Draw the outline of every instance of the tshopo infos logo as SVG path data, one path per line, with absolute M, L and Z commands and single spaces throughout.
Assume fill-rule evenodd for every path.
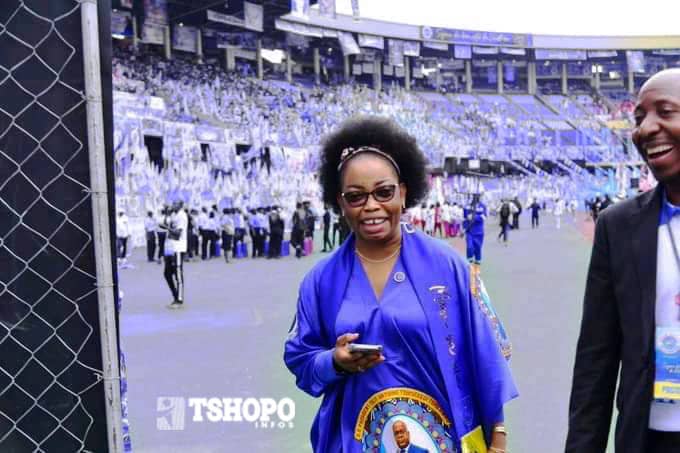
M 289 429 L 294 427 L 295 409 L 295 402 L 288 397 L 277 400 L 270 398 L 243 398 L 189 397 L 157 397 L 157 415 L 156 424 L 158 430 L 171 431 L 184 430 L 187 422 L 200 423 L 249 423 L 259 429 Z

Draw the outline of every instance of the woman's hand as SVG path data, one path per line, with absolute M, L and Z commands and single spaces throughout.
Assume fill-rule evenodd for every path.
M 380 353 L 370 353 L 350 352 L 347 345 L 359 338 L 359 334 L 353 333 L 347 333 L 337 338 L 333 354 L 333 359 L 336 365 L 346 372 L 353 373 L 361 373 L 385 361 L 385 357 Z
M 507 443 L 506 434 L 498 432 L 493 432 L 492 435 L 491 443 L 489 447 L 489 453 L 506 453 Z

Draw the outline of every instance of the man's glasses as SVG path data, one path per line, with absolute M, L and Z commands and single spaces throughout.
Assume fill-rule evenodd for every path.
M 341 193 L 341 195 L 347 204 L 351 207 L 360 207 L 366 204 L 369 196 L 372 196 L 376 202 L 383 203 L 391 201 L 394 197 L 398 184 L 392 184 L 390 185 L 385 185 L 378 187 L 371 192 L 361 191 L 350 191 Z

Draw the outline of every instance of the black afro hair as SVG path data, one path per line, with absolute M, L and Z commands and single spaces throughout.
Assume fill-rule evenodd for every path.
M 323 202 L 333 207 L 336 212 L 340 210 L 337 200 L 337 196 L 341 189 L 341 176 L 337 169 L 340 162 L 340 156 L 343 150 L 348 147 L 357 148 L 364 146 L 373 146 L 391 156 L 398 165 L 400 172 L 400 182 L 404 183 L 407 189 L 407 194 L 405 202 L 407 208 L 415 206 L 427 196 L 429 190 L 426 167 L 426 159 L 418 147 L 415 139 L 393 121 L 385 117 L 369 116 L 359 116 L 350 119 L 341 124 L 337 130 L 325 138 L 321 152 L 321 163 L 319 171 L 319 179 L 322 191 Z

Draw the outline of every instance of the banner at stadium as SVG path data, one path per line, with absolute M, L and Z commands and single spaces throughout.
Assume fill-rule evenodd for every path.
M 226 138 L 224 129 L 214 127 L 206 125 L 197 125 L 195 129 L 196 139 L 201 142 L 225 142 Z
M 645 57 L 643 51 L 626 51 L 627 67 L 628 65 L 629 70 L 635 73 L 645 73 Z
M 338 38 L 342 51 L 343 55 L 355 55 L 361 53 L 360 49 L 352 34 L 348 32 L 338 32 Z
M 148 22 L 145 22 L 142 29 L 142 40 L 144 43 L 162 45 L 164 42 L 164 26 Z
M 405 76 L 405 67 L 403 66 L 399 66 L 395 67 L 395 77 L 400 78 L 404 78 Z
M 245 28 L 245 20 L 238 17 L 221 13 L 211 10 L 207 10 L 206 13 L 208 21 L 216 22 L 234 26 Z
M 497 46 L 531 47 L 532 43 L 532 36 L 527 34 L 500 33 L 453 29 L 437 27 L 421 26 L 421 36 L 423 40 L 444 42 L 458 44 Z
M 354 63 L 352 67 L 352 74 L 355 75 L 362 75 L 363 71 L 363 68 L 361 63 Z
M 111 31 L 112 35 L 122 37 L 126 37 L 132 36 L 131 17 L 131 13 L 126 11 L 111 11 Z
M 305 49 L 309 47 L 309 39 L 305 36 L 296 33 L 286 32 L 286 44 L 291 47 L 299 47 Z
M 390 65 L 397 66 L 402 66 L 404 63 L 404 41 L 399 40 L 395 39 L 388 39 L 388 61 Z
M 177 24 L 173 26 L 172 47 L 174 49 L 188 52 L 197 53 L 197 27 L 181 26 Z
M 295 22 L 288 21 L 280 19 L 275 19 L 275 28 L 279 30 L 299 34 L 301 35 L 319 38 L 323 38 L 324 36 L 323 30 L 319 27 L 302 24 Z
M 362 63 L 362 72 L 366 74 L 373 74 L 374 72 L 374 63 L 370 62 L 366 62 Z
M 448 45 L 449 44 L 424 41 L 423 43 L 423 47 L 441 51 L 448 51 Z
M 310 4 L 309 0 L 291 0 L 291 7 L 290 14 L 296 17 L 300 18 L 309 19 L 309 10 Z
M 403 41 L 403 52 L 404 56 L 409 56 L 416 57 L 420 56 L 420 43 L 416 41 Z
M 467 45 L 455 45 L 454 48 L 454 57 L 457 59 L 471 59 L 472 57 L 472 47 Z
M 167 0 L 144 0 L 144 4 L 145 22 L 152 22 L 156 24 L 165 25 L 169 24 L 168 17 L 167 4 Z
M 394 74 L 394 66 L 386 64 L 387 65 L 383 65 L 383 75 L 388 76 L 393 76 Z
M 499 53 L 499 49 L 496 47 L 484 47 L 474 46 L 473 45 L 472 50 L 474 54 L 485 55 L 496 55 Z
M 535 60 L 587 60 L 587 54 L 585 50 L 572 50 L 550 49 L 535 49 Z
M 667 56 L 680 56 L 680 49 L 660 49 L 658 50 L 654 50 L 653 49 L 652 54 L 656 55 Z
M 364 34 L 358 34 L 359 42 L 359 46 L 363 47 L 367 47 L 377 49 L 384 50 L 384 38 L 379 36 L 370 35 Z
M 263 7 L 264 6 L 244 1 L 244 27 L 247 29 L 256 31 L 261 32 L 263 31 Z
M 586 52 L 589 59 L 602 58 L 614 58 L 618 56 L 618 52 L 614 50 L 600 50 L 594 51 L 590 50 Z
M 336 0 L 319 0 L 319 12 L 321 16 L 329 17 L 335 19 L 336 17 Z
M 524 56 L 526 55 L 526 51 L 525 49 L 517 48 L 512 48 L 502 47 L 501 46 L 500 51 L 501 54 L 517 56 Z

